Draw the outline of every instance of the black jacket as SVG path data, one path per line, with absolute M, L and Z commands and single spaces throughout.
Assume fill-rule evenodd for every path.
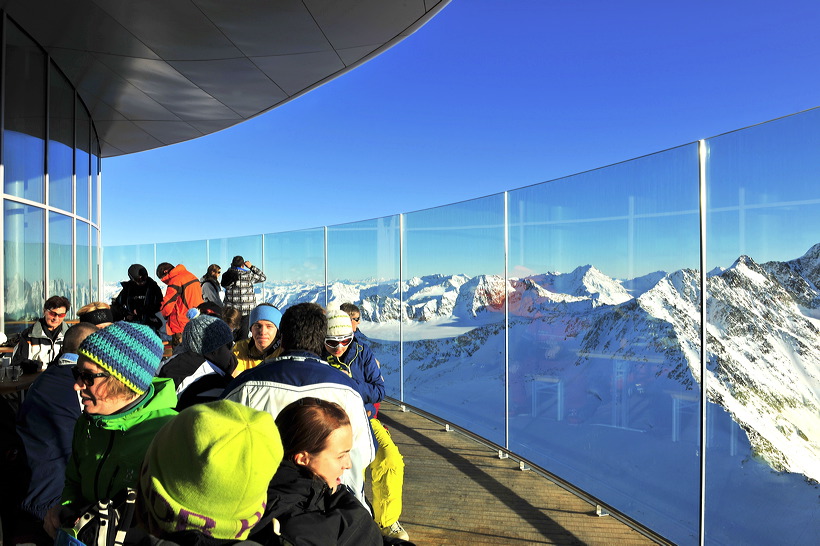
M 289 461 L 283 461 L 270 483 L 268 491 L 268 509 L 265 516 L 272 516 L 279 520 L 282 538 L 296 546 L 321 545 L 379 546 L 383 544 L 382 536 L 375 522 L 370 514 L 346 487 L 342 486 L 333 494 L 327 485 L 307 471 Z
M 149 277 L 143 286 L 131 280 L 121 282 L 123 288 L 113 301 L 112 306 L 115 321 L 122 320 L 144 324 L 156 329 L 162 324 L 156 314 L 160 310 L 163 294 L 156 281 Z

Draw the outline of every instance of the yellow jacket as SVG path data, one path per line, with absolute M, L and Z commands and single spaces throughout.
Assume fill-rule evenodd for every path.
M 256 347 L 252 338 L 237 342 L 233 348 L 233 353 L 237 359 L 237 366 L 233 373 L 234 378 L 244 371 L 255 367 L 264 361 L 270 359 L 280 356 L 282 352 L 282 348 L 278 339 L 272 344 L 276 348 L 269 348 L 263 355 Z

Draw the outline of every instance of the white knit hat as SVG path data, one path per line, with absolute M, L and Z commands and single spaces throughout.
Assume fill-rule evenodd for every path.
M 328 328 L 326 336 L 326 339 L 335 339 L 340 340 L 352 337 L 354 334 L 351 320 L 348 314 L 338 309 L 328 309 L 326 313 L 328 322 Z

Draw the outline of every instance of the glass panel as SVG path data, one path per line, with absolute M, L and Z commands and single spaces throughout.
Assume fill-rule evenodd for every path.
M 67 211 L 72 212 L 72 187 L 74 128 L 74 92 L 66 79 L 54 66 L 50 64 L 49 130 L 48 170 L 49 176 L 49 205 Z
M 35 320 L 41 316 L 45 299 L 44 292 L 44 210 L 5 200 L 4 205 L 4 311 L 5 333 L 9 334 L 22 330 L 30 322 Z
M 128 281 L 128 269 L 133 264 L 143 265 L 147 270 L 150 277 L 159 282 L 155 277 L 156 265 L 154 258 L 154 244 L 143 244 L 105 247 L 103 257 L 103 301 L 110 302 L 121 290 L 121 281 Z
M 187 270 L 199 276 L 203 275 L 207 269 L 207 240 L 198 240 L 192 241 L 172 243 L 157 243 L 156 248 L 157 264 L 164 262 L 172 263 L 175 266 L 180 264 L 184 265 Z M 163 290 L 164 293 L 165 286 L 160 279 L 155 279 Z M 150 276 L 155 277 L 156 266 L 154 269 L 148 271 Z M 127 267 L 126 269 L 126 279 L 127 277 Z
M 101 159 L 99 155 L 99 147 L 95 140 L 92 143 L 95 150 L 97 150 L 96 154 L 92 156 L 91 204 L 91 221 L 99 225 L 100 220 L 99 207 L 99 193 L 101 181 Z M 92 130 L 92 140 L 95 139 L 95 134 Z
M 690 369 L 699 365 L 699 183 L 697 145 L 693 144 L 606 168 L 509 192 L 509 275 L 512 292 L 509 297 L 509 416 L 510 448 L 674 541 L 687 542 L 698 533 L 699 517 L 698 411 L 699 387 Z
M 707 242 L 709 268 L 707 312 L 709 326 L 707 387 L 709 396 L 707 453 L 706 536 L 715 543 L 796 544 L 815 542 L 820 534 L 820 520 L 817 516 L 817 482 L 820 478 L 820 391 L 818 385 L 820 350 L 817 321 L 820 316 L 820 228 L 820 110 L 814 110 L 709 140 Z
M 45 131 L 45 72 L 46 64 L 45 57 L 38 46 L 21 32 L 13 23 L 9 22 L 6 26 L 5 84 L 5 122 L 3 147 L 4 169 L 4 192 L 38 202 L 44 201 Z
M 67 216 L 50 211 L 49 216 L 49 296 L 57 295 L 65 297 L 72 301 L 74 297 L 72 277 L 72 243 L 73 239 L 72 226 L 72 219 Z
M 504 195 L 496 195 L 485 198 L 409 214 L 405 218 L 403 274 L 403 306 L 404 378 L 405 400 L 500 444 L 504 444 L 504 374 L 505 366 L 504 343 Z
M 262 235 L 249 236 L 208 240 L 208 265 L 214 263 L 220 266 L 223 273 L 229 269 L 233 257 L 239 255 L 257 267 L 265 273 L 263 265 L 263 239 Z M 263 291 L 264 283 L 254 285 L 257 303 L 265 302 Z M 194 272 L 200 278 L 204 276 L 208 266 L 204 270 Z
M 77 221 L 76 224 L 76 298 L 72 305 L 74 311 L 91 302 L 91 276 L 90 265 L 89 226 L 85 222 Z
M 100 287 L 99 247 L 99 230 L 91 226 L 91 301 L 100 301 Z
M 381 366 L 388 396 L 399 398 L 401 394 L 400 385 L 400 296 L 399 292 L 400 224 L 399 215 L 382 218 L 328 228 L 328 305 L 337 306 L 347 302 L 356 304 L 361 309 L 360 335 L 369 344 Z
M 264 285 L 265 301 L 272 303 L 282 310 L 292 304 L 304 302 L 316 302 L 324 306 L 325 302 L 324 280 L 325 276 L 324 243 L 324 229 L 319 228 L 283 233 L 265 234 L 264 239 L 265 272 L 267 279 Z
M 90 176 L 90 120 L 87 112 L 79 99 L 76 102 L 76 146 L 75 155 L 76 161 L 75 165 L 76 171 L 76 214 L 84 218 L 89 218 L 89 204 L 90 196 L 89 192 Z

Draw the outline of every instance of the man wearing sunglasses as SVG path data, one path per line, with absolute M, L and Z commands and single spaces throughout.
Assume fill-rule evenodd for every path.
M 52 296 L 45 301 L 44 308 L 44 315 L 36 322 L 21 332 L 20 339 L 15 348 L 12 358 L 12 365 L 23 366 L 23 373 L 31 373 L 45 369 L 48 364 L 56 359 L 61 350 L 65 333 L 68 329 L 68 325 L 63 322 L 70 307 L 69 300 L 61 296 Z

